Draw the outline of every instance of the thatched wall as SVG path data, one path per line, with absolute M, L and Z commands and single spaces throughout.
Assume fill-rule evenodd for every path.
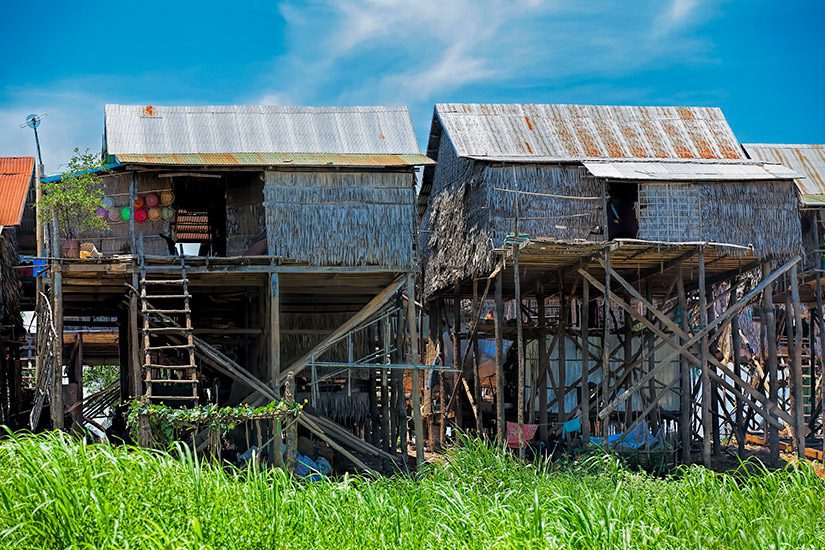
M 406 269 L 413 263 L 414 193 L 414 176 L 412 172 L 390 172 L 368 171 L 353 172 L 287 171 L 268 171 L 264 188 L 269 251 L 271 255 L 294 260 L 305 261 L 313 265 L 343 265 L 350 266 L 375 265 L 393 269 Z
M 3 325 L 22 325 L 20 310 L 21 288 L 16 268 L 18 260 L 14 227 L 5 227 L 0 235 L 0 319 Z
M 753 247 L 755 253 L 760 259 L 789 257 L 802 251 L 802 236 L 794 184 L 790 181 L 687 183 L 648 183 L 639 185 L 639 238 L 671 242 L 708 241 Z M 739 249 L 731 248 L 731 254 L 745 253 Z
M 445 150 L 446 167 L 436 171 L 436 179 L 445 178 L 434 182 L 432 195 L 422 223 L 422 233 L 428 239 L 422 249 L 426 258 L 425 293 L 429 294 L 470 277 L 488 275 L 493 268 L 493 249 L 502 245 L 506 236 L 517 231 L 538 238 L 602 240 L 603 236 L 592 234 L 594 228 L 603 224 L 602 183 L 587 175 L 582 167 L 567 165 L 538 165 L 492 166 L 485 162 L 455 159 L 455 154 Z M 583 196 L 594 200 L 581 200 Z M 442 162 L 440 152 L 439 169 Z

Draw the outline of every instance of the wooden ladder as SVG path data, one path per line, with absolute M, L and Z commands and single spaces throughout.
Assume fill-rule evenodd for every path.
M 143 321 L 143 340 L 144 358 L 143 373 L 147 397 L 154 402 L 176 402 L 180 405 L 196 405 L 198 401 L 198 370 L 195 359 L 195 349 L 193 340 L 189 290 L 185 258 L 180 256 L 180 278 L 172 278 L 167 274 L 149 275 L 142 257 L 141 262 L 140 296 Z

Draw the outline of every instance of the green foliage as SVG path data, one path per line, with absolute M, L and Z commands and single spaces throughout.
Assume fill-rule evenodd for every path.
M 83 375 L 84 390 L 88 394 L 96 393 L 110 386 L 119 380 L 120 374 L 120 369 L 119 365 L 92 365 L 84 368 Z
M 240 422 L 254 420 L 283 418 L 287 416 L 297 416 L 302 409 L 302 405 L 285 401 L 273 401 L 261 406 L 252 406 L 248 404 L 220 407 L 214 404 L 201 405 L 189 408 L 174 408 L 163 405 L 136 400 L 130 403 L 127 424 L 131 435 L 136 441 L 140 415 L 148 418 L 152 435 L 156 442 L 171 444 L 176 438 L 176 431 L 193 427 L 208 427 L 212 429 L 218 429 L 223 433 L 230 431 Z
M 602 548 L 825 548 L 824 484 L 808 466 L 775 471 L 753 468 L 732 474 L 717 474 L 698 466 L 683 469 L 674 477 L 664 479 L 626 470 L 615 457 L 600 455 L 563 463 L 526 465 L 504 452 L 468 440 L 442 463 L 428 466 L 416 477 L 374 478 L 349 477 L 316 483 L 302 482 L 280 470 L 261 470 L 253 461 L 246 470 L 228 470 L 196 459 L 184 446 L 167 453 L 135 448 L 85 444 L 60 434 L 11 436 L 0 445 L 0 546 L 18 548 Z
M 43 223 L 50 223 L 55 216 L 63 238 L 74 239 L 84 232 L 103 231 L 109 228 L 107 222 L 96 214 L 97 209 L 101 207 L 104 194 L 100 176 L 104 165 L 98 156 L 88 151 L 82 152 L 76 147 L 67 170 L 61 174 L 60 180 L 42 184 L 43 194 L 40 204 L 39 215 Z

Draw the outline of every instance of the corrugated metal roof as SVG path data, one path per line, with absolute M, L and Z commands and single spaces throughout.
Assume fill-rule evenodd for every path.
M 703 107 L 664 107 L 510 104 L 437 104 L 436 115 L 459 156 L 494 161 L 552 162 L 607 158 L 739 159 L 747 158 L 720 109 Z
M 182 154 L 119 154 L 115 157 L 122 164 L 170 165 L 185 166 L 289 166 L 308 167 L 325 166 L 370 167 L 409 166 L 434 164 L 434 161 L 425 156 L 418 154 L 393 155 L 389 154 L 340 154 L 318 153 L 184 153 Z
M 584 166 L 593 176 L 610 179 L 646 181 L 722 181 L 787 180 L 799 177 L 797 173 L 779 164 L 761 163 L 753 161 L 725 162 L 714 161 L 710 162 L 625 161 L 583 161 Z
M 27 192 L 34 174 L 35 159 L 31 157 L 0 157 L 0 226 L 12 226 L 17 225 L 21 222 L 26 201 Z
M 404 107 L 290 107 L 264 106 L 184 106 L 174 107 L 139 105 L 105 105 L 105 149 L 108 154 L 119 156 L 126 154 L 259 153 L 297 153 L 395 155 L 420 155 L 419 149 L 408 110 Z
M 821 144 L 742 144 L 751 158 L 772 162 L 780 163 L 795 171 L 805 177 L 796 179 L 796 184 L 804 204 L 818 207 L 824 203 L 821 195 L 825 195 L 825 145 Z

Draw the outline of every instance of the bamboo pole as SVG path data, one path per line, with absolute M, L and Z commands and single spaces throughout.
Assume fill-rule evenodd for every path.
M 582 405 L 581 410 L 582 440 L 584 446 L 588 446 L 590 434 L 590 399 L 589 382 L 590 360 L 589 318 L 590 285 L 588 280 L 583 278 L 582 294 L 581 317 L 581 333 L 583 350 L 582 365 L 582 374 L 580 378 L 581 400 Z
M 790 270 L 791 295 L 794 321 L 795 327 L 793 345 L 793 359 L 792 364 L 793 370 L 795 436 L 798 457 L 803 460 L 806 456 L 805 452 L 806 442 L 804 415 L 804 406 L 802 360 L 802 321 L 802 314 L 798 284 L 798 269 L 795 263 Z
M 503 346 L 503 330 L 504 322 L 503 291 L 502 287 L 503 279 L 503 273 L 500 271 L 495 278 L 495 319 L 494 319 L 496 366 L 496 411 L 497 437 L 499 445 L 504 445 L 506 441 L 506 428 L 504 412 L 504 376 L 503 365 L 504 361 Z
M 414 427 L 417 467 L 421 467 L 425 462 L 424 453 L 423 426 L 421 412 L 421 396 L 420 373 L 419 369 L 412 369 L 412 410 Z M 408 346 L 408 364 L 420 364 L 420 359 L 418 355 L 418 340 L 415 305 L 415 279 L 413 273 L 408 273 L 406 277 L 408 334 L 409 341 Z
M 711 384 L 709 370 L 709 342 L 707 332 L 704 332 L 701 339 L 700 350 L 702 369 L 701 379 L 702 383 L 702 395 L 701 404 L 703 443 L 703 451 L 702 455 L 703 463 L 706 467 L 710 467 L 712 449 Z M 700 327 L 703 331 L 708 325 L 708 318 L 706 292 L 705 265 L 705 251 L 703 245 L 699 245 L 698 260 L 698 289 L 700 304 Z

